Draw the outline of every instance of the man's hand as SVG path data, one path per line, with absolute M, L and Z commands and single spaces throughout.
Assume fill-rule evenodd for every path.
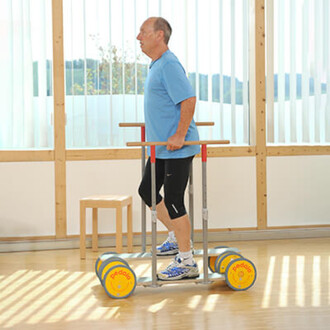
M 171 150 L 172 151 L 176 150 L 181 149 L 184 143 L 187 132 L 190 124 L 193 118 L 195 107 L 196 101 L 196 97 L 191 97 L 181 102 L 181 109 L 180 120 L 175 134 L 169 137 L 167 141 L 167 150 Z
M 169 138 L 167 141 L 167 150 L 171 150 L 172 151 L 176 150 L 181 149 L 184 143 L 184 136 L 180 136 L 180 135 L 176 133 L 170 137 Z

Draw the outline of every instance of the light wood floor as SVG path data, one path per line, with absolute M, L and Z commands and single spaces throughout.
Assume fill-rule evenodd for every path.
M 194 329 L 330 329 L 330 239 L 297 239 L 291 240 L 233 242 L 226 244 L 241 249 L 243 255 L 254 262 L 258 271 L 258 277 L 254 286 L 247 291 L 235 292 L 228 288 L 223 280 L 211 285 L 198 285 L 192 284 L 164 286 L 158 289 L 138 287 L 130 298 L 120 300 L 113 300 L 106 295 L 94 272 L 94 264 L 99 254 L 110 249 L 101 249 L 99 253 L 93 253 L 88 249 L 86 262 L 79 259 L 79 250 L 64 250 L 0 254 L 0 328 L 33 329 Z M 150 261 L 134 261 L 130 263 L 138 276 L 150 274 Z M 225 243 L 227 242 L 210 243 L 210 248 Z M 168 261 L 161 260 L 158 267 L 164 267 Z

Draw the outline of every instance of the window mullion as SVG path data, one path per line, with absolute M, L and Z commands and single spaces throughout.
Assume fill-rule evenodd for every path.
M 275 143 L 274 128 L 274 0 L 267 0 L 266 12 L 267 18 L 267 32 L 266 36 L 267 48 L 267 54 L 266 61 L 267 59 L 266 76 L 266 98 L 267 120 L 267 143 Z
M 235 31 L 235 0 L 231 0 L 231 14 L 230 12 L 231 20 L 231 94 L 231 141 L 233 144 L 237 143 L 236 124 L 236 83 L 235 62 Z
M 297 89 L 296 66 L 296 0 L 292 0 L 290 3 L 290 142 L 293 143 L 297 142 L 297 120 L 296 107 Z

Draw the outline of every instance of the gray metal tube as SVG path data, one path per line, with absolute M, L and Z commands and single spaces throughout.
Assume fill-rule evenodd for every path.
M 152 223 L 152 286 L 157 286 L 157 255 L 156 251 L 157 237 L 156 238 L 157 232 L 157 222 L 156 201 L 156 176 L 155 163 L 151 162 L 151 185 L 152 207 L 151 215 Z
M 191 225 L 191 240 L 193 244 L 194 242 L 194 201 L 193 182 L 193 163 L 191 163 L 189 179 L 189 217 Z
M 206 166 L 206 162 L 202 162 L 202 178 L 203 200 L 203 209 L 202 213 L 203 223 L 203 272 L 204 276 L 203 281 L 204 283 L 208 283 L 208 219 L 207 198 L 207 185 Z
M 142 252 L 145 253 L 146 251 L 146 206 L 145 202 L 141 199 L 141 231 L 142 235 L 141 236 L 141 240 Z M 145 169 L 145 148 L 146 147 L 142 146 L 141 154 L 142 154 L 141 158 L 141 162 L 142 176 L 143 177 Z

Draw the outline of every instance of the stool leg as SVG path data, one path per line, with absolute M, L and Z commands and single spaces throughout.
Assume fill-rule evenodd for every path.
M 85 259 L 86 257 L 86 241 L 85 243 L 86 235 L 86 211 L 85 207 L 81 202 L 80 207 L 80 257 L 81 259 Z
M 121 206 L 116 208 L 116 251 L 117 253 L 121 253 L 122 251 L 122 208 Z
M 133 252 L 133 240 L 132 223 L 132 204 L 129 204 L 127 207 L 127 240 L 128 252 Z
M 98 250 L 98 210 L 97 208 L 93 208 L 93 220 L 92 237 L 92 251 L 97 252 Z

